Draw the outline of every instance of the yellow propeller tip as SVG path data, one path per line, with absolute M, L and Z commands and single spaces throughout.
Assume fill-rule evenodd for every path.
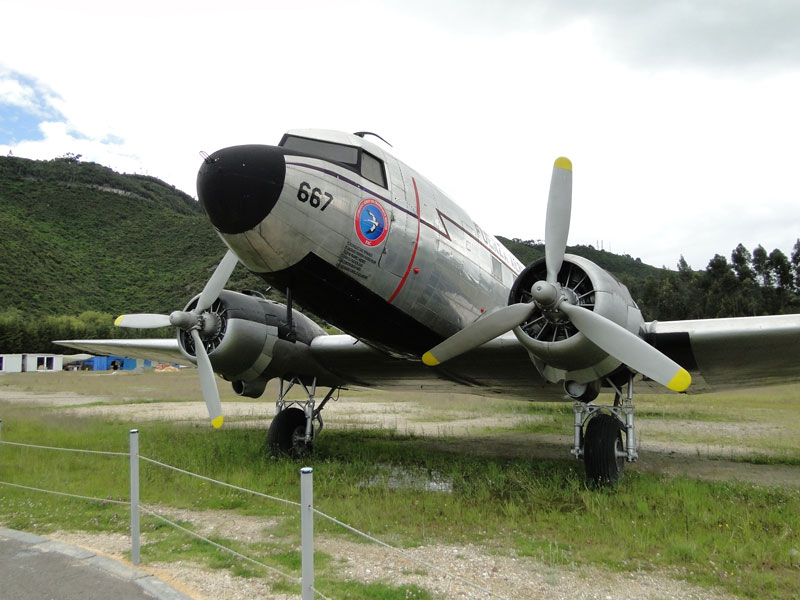
M 678 392 L 683 392 L 691 385 L 691 375 L 685 369 L 681 368 L 667 385 L 668 389 Z
M 428 366 L 436 366 L 440 364 L 440 361 L 437 360 L 431 352 L 426 352 L 422 357 L 423 363 Z
M 125 315 L 120 315 L 115 319 L 114 324 L 116 326 L 120 326 L 120 324 L 122 321 Z
M 215 429 L 219 429 L 222 426 L 223 422 L 223 416 L 221 415 L 211 420 L 212 424 Z
M 565 170 L 572 171 L 572 162 L 568 158 L 564 157 L 560 157 L 555 160 L 554 167 L 560 168 Z

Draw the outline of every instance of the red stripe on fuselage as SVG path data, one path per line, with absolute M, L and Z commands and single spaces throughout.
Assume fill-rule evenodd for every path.
M 397 288 L 386 302 L 392 303 L 404 286 L 412 268 L 417 251 L 419 243 L 421 223 L 420 204 L 419 194 L 416 181 L 412 176 L 412 182 L 414 187 L 416 202 L 416 208 L 417 230 L 415 243 L 409 263 L 405 272 Z

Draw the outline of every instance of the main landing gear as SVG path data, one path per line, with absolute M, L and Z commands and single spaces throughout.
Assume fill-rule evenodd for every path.
M 276 404 L 276 414 L 269 428 L 267 435 L 267 443 L 270 454 L 274 457 L 287 456 L 295 458 L 301 458 L 311 454 L 315 437 L 323 429 L 323 422 L 321 416 L 322 409 L 338 390 L 338 388 L 331 388 L 322 401 L 316 407 L 316 378 L 312 379 L 310 386 L 305 384 L 299 377 L 293 377 L 287 380 L 280 379 L 279 395 Z M 301 400 L 289 400 L 285 397 L 295 385 L 302 386 L 307 399 Z
M 598 486 L 613 486 L 623 475 L 625 462 L 635 462 L 638 457 L 635 437 L 633 395 L 633 375 L 630 374 L 625 395 L 613 382 L 607 381 L 616 392 L 614 406 L 605 406 L 589 404 L 577 400 L 574 405 L 574 443 L 571 453 L 578 459 L 583 458 L 588 482 Z

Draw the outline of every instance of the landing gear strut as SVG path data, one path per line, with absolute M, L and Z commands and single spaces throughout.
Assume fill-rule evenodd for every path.
M 638 458 L 635 436 L 633 394 L 633 374 L 630 374 L 625 395 L 611 380 L 607 381 L 616 392 L 614 406 L 605 406 L 575 402 L 574 407 L 574 443 L 571 453 L 578 459 L 583 458 L 588 481 L 599 486 L 612 486 L 623 476 L 625 462 L 635 462 Z
M 300 378 L 294 376 L 288 380 L 280 379 L 279 386 L 279 395 L 276 404 L 276 414 L 269 428 L 267 436 L 267 443 L 270 454 L 274 457 L 287 455 L 297 459 L 311 454 L 315 437 L 322 429 L 324 425 L 321 416 L 321 411 L 330 399 L 337 393 L 339 388 L 331 388 L 322 401 L 316 407 L 316 378 L 313 378 L 310 386 L 305 384 Z M 289 400 L 285 397 L 295 385 L 302 386 L 307 399 L 301 400 Z

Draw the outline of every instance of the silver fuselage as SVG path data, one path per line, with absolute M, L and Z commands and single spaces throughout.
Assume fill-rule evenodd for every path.
M 378 158 L 385 167 L 385 185 L 372 181 L 341 165 L 318 157 L 287 154 L 285 178 L 279 198 L 267 216 L 250 230 L 220 235 L 247 268 L 280 288 L 292 288 L 295 301 L 357 338 L 393 354 L 418 357 L 423 351 L 477 319 L 482 313 L 506 304 L 512 283 L 524 266 L 431 182 L 375 144 L 353 135 L 317 130 L 288 132 L 295 135 L 361 148 Z M 384 230 L 380 235 L 365 234 L 379 225 Z M 360 216 L 366 220 L 365 228 L 359 233 Z

